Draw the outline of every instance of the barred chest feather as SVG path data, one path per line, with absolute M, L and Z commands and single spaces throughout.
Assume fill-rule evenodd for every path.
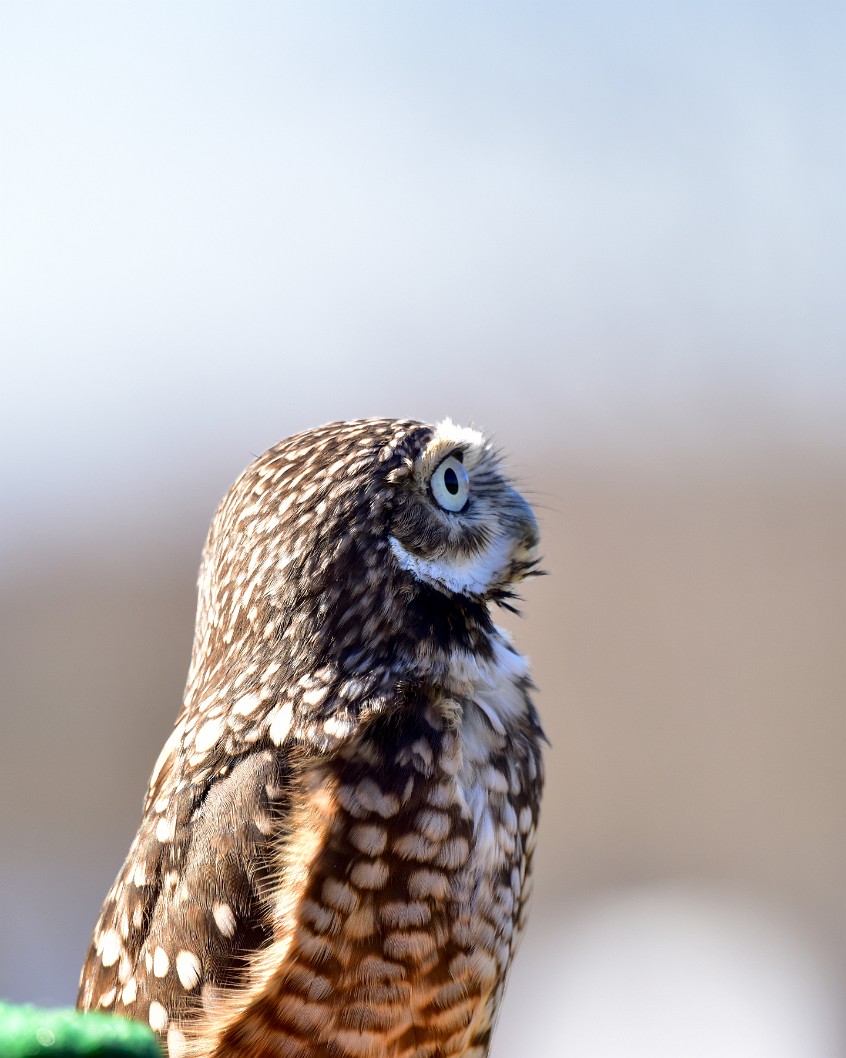
M 234 998 L 211 1001 L 189 1051 L 199 1055 L 289 1055 L 296 1058 L 454 1058 L 487 1055 L 496 1010 L 525 918 L 541 781 L 540 730 L 528 693 L 526 662 L 499 636 L 490 666 L 455 665 L 448 690 L 408 692 L 420 698 L 394 715 L 377 718 L 328 765 L 310 770 L 276 862 L 272 920 L 285 924 L 252 963 L 249 986 Z

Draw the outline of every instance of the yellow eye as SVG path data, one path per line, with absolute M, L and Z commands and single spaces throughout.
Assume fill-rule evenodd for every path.
M 466 505 L 469 495 L 470 488 L 468 475 L 461 461 L 456 456 L 452 455 L 445 458 L 434 471 L 430 481 L 430 487 L 435 500 L 441 508 L 451 512 L 460 512 Z

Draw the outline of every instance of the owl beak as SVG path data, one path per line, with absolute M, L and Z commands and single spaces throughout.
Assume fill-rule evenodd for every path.
M 516 490 L 511 489 L 509 519 L 509 527 L 515 543 L 512 551 L 509 578 L 513 581 L 518 581 L 529 575 L 538 560 L 538 551 L 540 536 L 537 520 L 530 506 Z

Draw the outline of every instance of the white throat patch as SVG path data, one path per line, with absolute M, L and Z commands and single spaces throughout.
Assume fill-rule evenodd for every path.
M 476 596 L 484 595 L 507 568 L 513 543 L 505 536 L 496 536 L 485 550 L 477 554 L 451 560 L 428 559 L 411 554 L 393 535 L 389 539 L 392 550 L 400 565 L 418 579 L 448 593 Z

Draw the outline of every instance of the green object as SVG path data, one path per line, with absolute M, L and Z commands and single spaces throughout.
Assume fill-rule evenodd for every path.
M 162 1052 L 155 1034 L 144 1024 L 118 1016 L 104 1013 L 81 1013 L 72 1009 L 45 1010 L 32 1006 L 13 1005 L 0 1002 L 0 1058 L 34 1058 L 39 1055 L 54 1058 L 80 1058 L 85 1055 L 94 1058 L 162 1058 Z

